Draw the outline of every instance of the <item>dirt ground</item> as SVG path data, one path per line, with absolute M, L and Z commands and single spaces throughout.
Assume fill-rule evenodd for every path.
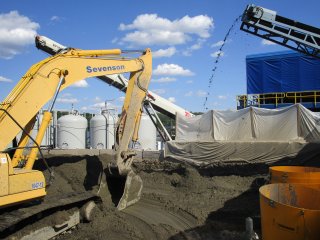
M 203 170 L 182 163 L 169 161 L 146 161 L 133 164 L 135 171 L 141 176 L 144 185 L 141 200 L 137 203 L 122 211 L 118 211 L 115 204 L 119 196 L 119 192 L 115 192 L 120 188 L 120 179 L 109 178 L 105 179 L 108 172 L 108 164 L 112 160 L 112 155 L 103 155 L 99 156 L 48 156 L 49 165 L 54 166 L 55 174 L 55 179 L 53 183 L 48 189 L 48 197 L 71 192 L 78 192 L 91 191 L 100 195 L 102 202 L 98 203 L 93 214 L 93 220 L 88 223 L 81 223 L 77 227 L 56 238 L 59 239 L 194 239 L 244 239 L 245 217 L 252 217 L 254 221 L 254 228 L 259 233 L 260 226 L 258 189 L 264 182 L 265 174 L 258 174 L 254 171 L 250 172 L 250 165 L 245 175 L 236 175 L 230 171 L 230 165 L 227 172 L 223 174 L 223 167 L 218 175 L 209 169 Z M 41 224 L 38 220 L 20 230 L 20 233 L 30 231 Z M 49 216 L 45 223 L 52 221 Z M 42 168 L 40 163 L 37 168 Z M 55 216 L 53 221 L 58 221 Z

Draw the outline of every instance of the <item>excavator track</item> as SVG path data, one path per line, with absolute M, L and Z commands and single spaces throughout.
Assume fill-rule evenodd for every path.
M 18 230 L 31 222 L 34 222 L 34 218 L 38 220 L 43 217 L 47 216 L 55 212 L 60 210 L 69 209 L 73 207 L 81 207 L 87 202 L 91 200 L 100 202 L 100 198 L 92 192 L 83 192 L 79 193 L 70 193 L 61 195 L 51 196 L 47 196 L 39 203 L 31 205 L 21 207 L 21 205 L 11 207 L 0 214 L 0 239 L 7 237 L 14 232 Z

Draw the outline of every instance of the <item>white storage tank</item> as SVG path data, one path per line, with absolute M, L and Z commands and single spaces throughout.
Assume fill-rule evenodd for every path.
M 157 150 L 157 142 L 156 140 L 157 136 L 157 132 L 156 128 L 153 123 L 148 114 L 142 113 L 139 131 L 138 134 L 138 141 L 140 145 L 141 149 L 148 150 Z M 153 116 L 154 121 L 156 122 L 155 118 Z
M 101 114 L 94 116 L 90 121 L 90 144 L 91 148 L 96 149 L 111 149 L 114 144 L 114 134 L 117 121 L 117 117 L 115 111 L 114 113 L 110 110 L 102 110 Z
M 63 116 L 58 119 L 57 130 L 57 147 L 63 149 L 85 149 L 86 147 L 86 131 L 88 124 L 87 119 L 75 113 L 76 114 L 71 114 Z

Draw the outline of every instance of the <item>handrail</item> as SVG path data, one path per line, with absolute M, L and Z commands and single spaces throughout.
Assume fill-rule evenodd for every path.
M 315 90 L 317 91 L 312 91 L 290 92 L 283 92 L 267 93 L 259 94 L 237 95 L 236 97 L 237 105 L 242 107 L 244 108 L 251 105 L 260 106 L 265 104 L 274 104 L 278 107 L 278 104 L 284 103 L 283 101 L 289 100 L 289 102 L 284 102 L 287 103 L 295 103 L 293 104 L 304 102 L 303 100 L 308 98 L 309 99 L 313 98 L 312 101 L 308 101 L 308 102 L 312 102 L 316 107 L 317 103 L 317 98 L 320 98 L 320 89 L 319 91 Z M 266 102 L 266 100 L 271 101 L 267 103 Z M 318 99 L 318 102 L 320 102 L 320 99 Z

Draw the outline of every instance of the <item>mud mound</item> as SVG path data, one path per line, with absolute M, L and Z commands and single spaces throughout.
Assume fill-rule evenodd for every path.
M 92 222 L 81 224 L 70 235 L 62 236 L 61 239 L 107 239 L 151 239 L 242 239 L 245 226 L 245 218 L 251 216 L 258 222 L 259 207 L 258 196 L 259 180 L 265 176 L 257 175 L 243 177 L 233 175 L 207 177 L 199 174 L 199 170 L 185 164 L 162 161 L 149 161 L 134 164 L 135 172 L 141 176 L 144 186 L 141 200 L 136 204 L 120 212 L 116 210 L 115 205 L 106 200 L 96 212 Z
M 115 197 L 110 194 L 110 181 L 105 180 L 108 172 L 108 165 L 112 160 L 112 155 L 103 155 L 101 156 L 48 156 L 48 163 L 55 169 L 55 179 L 53 183 L 48 189 L 48 195 L 44 201 L 48 201 L 51 196 L 73 192 L 91 192 L 99 195 L 102 201 L 95 210 L 92 222 L 79 224 L 76 229 L 57 238 L 60 239 L 199 239 L 242 239 L 246 217 L 253 217 L 256 223 L 259 219 L 258 184 L 263 175 L 241 176 L 232 175 L 224 176 L 204 176 L 199 170 L 188 165 L 169 161 L 153 161 L 134 163 L 135 172 L 141 176 L 144 186 L 141 200 L 136 204 L 120 212 L 115 207 Z M 43 170 L 48 178 L 48 174 L 39 161 L 36 167 Z

